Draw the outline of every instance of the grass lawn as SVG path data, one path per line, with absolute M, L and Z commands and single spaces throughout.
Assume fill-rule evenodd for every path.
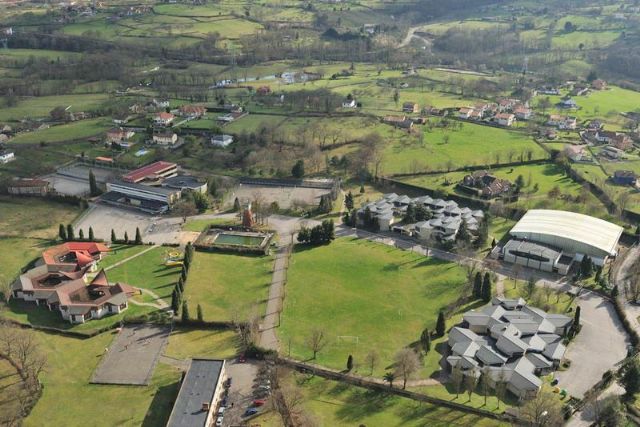
M 3 280 L 12 280 L 18 276 L 22 268 L 26 266 L 31 261 L 41 255 L 42 251 L 54 243 L 48 240 L 12 237 L 10 238 L 0 238 L 0 249 L 3 254 L 3 259 L 0 265 L 0 278 Z
M 504 286 L 505 296 L 508 298 L 515 298 L 522 297 L 528 303 L 545 311 L 552 313 L 566 314 L 575 308 L 574 297 L 562 292 L 558 292 L 551 290 L 547 290 L 545 294 L 545 288 L 537 287 L 531 295 L 528 294 L 526 280 L 521 280 L 515 281 L 512 279 L 505 279 Z
M 180 372 L 175 368 L 159 364 L 148 387 L 117 386 L 107 385 L 90 385 L 89 381 L 93 372 L 114 336 L 111 332 L 83 340 L 51 334 L 37 333 L 37 338 L 47 357 L 47 368 L 41 378 L 44 385 L 43 395 L 25 422 L 24 426 L 63 425 L 73 425 L 112 426 L 116 425 L 149 426 L 165 425 L 179 388 Z
M 373 391 L 339 382 L 323 379 L 319 377 L 310 377 L 297 373 L 292 373 L 288 381 L 295 382 L 304 395 L 303 406 L 318 425 L 327 426 L 416 426 L 475 426 L 482 427 L 507 425 L 494 420 L 408 399 L 385 393 Z
M 109 121 L 103 118 L 84 120 L 62 125 L 54 126 L 43 130 L 24 133 L 17 136 L 10 141 L 15 144 L 26 143 L 38 143 L 42 142 L 53 143 L 75 140 L 94 136 L 106 131 L 111 127 Z
M 164 264 L 165 254 L 168 248 L 157 247 L 130 261 L 109 270 L 107 274 L 110 281 L 115 282 L 117 281 L 129 284 L 133 286 L 150 290 L 169 303 L 171 302 L 171 295 L 180 275 L 181 269 L 174 267 L 166 267 Z
M 263 315 L 265 311 L 266 301 L 271 280 L 273 258 L 269 256 L 261 256 L 220 253 L 196 252 L 190 268 L 184 296 L 188 302 L 191 311 L 195 316 L 197 303 L 202 306 L 205 320 L 212 321 L 228 321 L 237 315 L 246 316 L 255 306 L 256 314 Z
M 40 238 L 52 238 L 57 236 L 59 224 L 67 224 L 72 222 L 81 212 L 80 208 L 73 205 L 54 202 L 38 198 L 0 196 L 0 236 L 14 236 Z
M 174 328 L 169 338 L 169 343 L 164 353 L 170 357 L 181 359 L 197 357 L 228 359 L 234 357 L 238 352 L 239 341 L 236 333 L 232 330 L 206 330 L 179 327 Z
M 58 106 L 66 108 L 70 106 L 72 111 L 76 112 L 83 111 L 88 111 L 98 107 L 109 98 L 107 94 L 86 94 L 84 95 L 61 95 L 51 96 L 22 98 L 15 107 L 3 108 L 0 112 L 0 121 L 16 121 L 25 118 L 29 118 L 48 117 L 51 110 Z
M 19 411 L 19 402 L 15 397 L 20 391 L 22 380 L 13 366 L 9 362 L 4 359 L 0 359 L 0 422 L 4 425 L 10 425 L 11 417 Z
M 308 360 L 312 355 L 305 342 L 311 331 L 317 328 L 324 330 L 328 345 L 318 354 L 316 363 L 338 369 L 343 368 L 348 355 L 352 354 L 356 361 L 363 361 L 368 352 L 375 349 L 380 355 L 380 362 L 373 374 L 381 377 L 391 363 L 395 352 L 415 342 L 424 328 L 434 328 L 438 312 L 459 297 L 465 281 L 464 272 L 457 265 L 421 256 L 379 244 L 348 238 L 334 240 L 330 245 L 311 248 L 295 248 L 288 274 L 287 295 L 279 334 L 285 352 L 290 344 L 292 357 Z M 438 369 L 435 356 L 421 374 L 428 376 Z M 363 374 L 369 375 L 369 370 L 365 368 Z M 358 337 L 357 344 L 354 339 L 344 337 Z
M 474 124 L 464 123 L 462 129 L 454 131 L 435 128 L 430 133 L 425 126 L 416 128 L 424 132 L 421 136 L 401 141 L 390 141 L 383 151 L 383 172 L 388 174 L 399 173 L 412 173 L 429 170 L 444 170 L 466 166 L 509 162 L 510 156 L 514 161 L 523 156 L 526 160 L 530 152 L 533 159 L 547 158 L 547 154 L 528 136 L 523 133 Z
M 123 260 L 133 256 L 149 248 L 149 246 L 139 245 L 111 244 L 110 247 L 111 251 L 105 255 L 99 263 L 99 268 L 107 268 Z

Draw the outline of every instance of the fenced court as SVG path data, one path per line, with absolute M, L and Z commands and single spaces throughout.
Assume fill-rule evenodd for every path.
M 90 382 L 96 384 L 149 385 L 156 363 L 166 344 L 170 331 L 170 326 L 143 324 L 145 325 L 132 325 L 123 327 L 114 340 L 109 348 L 105 348 L 105 353 Z

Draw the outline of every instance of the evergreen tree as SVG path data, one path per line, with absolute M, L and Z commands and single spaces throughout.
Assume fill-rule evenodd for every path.
M 115 243 L 117 239 L 116 236 L 114 229 L 112 229 L 111 232 L 111 242 L 114 243 Z
M 90 195 L 93 197 L 100 195 L 101 193 L 97 185 L 96 178 L 92 170 L 90 168 L 89 175 Z
M 365 192 L 365 190 L 364 185 L 361 185 L 359 192 L 360 194 L 364 194 Z
M 591 276 L 593 273 L 593 263 L 590 257 L 584 255 L 580 265 L 580 273 L 583 278 L 587 278 Z
M 476 298 L 482 298 L 483 283 L 482 276 L 481 272 L 477 272 L 474 279 L 473 292 L 473 296 Z
M 293 167 L 291 171 L 292 176 L 299 179 L 304 177 L 305 173 L 304 161 L 302 160 L 298 160 Z
M 416 222 L 415 205 L 411 202 L 407 207 L 407 208 L 404 219 L 405 222 L 411 224 Z
M 143 243 L 139 227 L 136 227 L 135 239 L 134 243 L 137 245 L 141 245 Z
M 345 197 L 345 206 L 348 211 L 351 211 L 354 207 L 354 200 L 351 191 L 349 191 Z
M 80 229 L 79 232 L 79 238 L 80 240 L 84 240 L 84 233 L 83 229 Z
M 234 206 L 233 210 L 236 212 L 239 212 L 241 209 L 241 204 L 238 198 L 236 197 L 234 201 Z
M 89 233 L 88 237 L 90 241 L 94 241 L 95 239 L 94 232 L 92 228 L 93 227 L 89 227 Z
M 436 332 L 437 336 L 441 337 L 444 336 L 446 328 L 446 323 L 445 319 L 444 314 L 441 310 L 438 315 L 437 321 L 436 324 Z
M 431 215 L 430 211 L 426 209 L 424 205 L 420 204 L 418 204 L 415 208 L 415 219 L 417 222 L 421 221 L 425 221 L 431 219 Z
M 462 220 L 456 236 L 456 241 L 466 242 L 470 242 L 471 240 L 471 234 L 470 234 L 465 221 L 463 220 Z
M 491 247 L 492 249 L 496 247 L 495 246 L 497 245 L 497 243 L 495 239 L 494 237 L 492 240 Z
M 347 360 L 347 362 L 346 367 L 349 372 L 353 369 L 353 357 L 350 353 Z
M 574 315 L 574 319 L 572 327 L 577 330 L 580 326 L 580 318 L 581 310 L 580 306 L 577 306 Z
M 190 318 L 189 310 L 188 306 L 187 301 L 184 301 L 182 304 L 182 321 L 186 323 L 190 322 L 191 319 Z
M 184 291 L 184 281 L 182 277 L 179 277 L 178 281 L 177 282 L 177 286 L 181 293 L 185 292 Z
M 124 237 L 124 241 L 125 243 L 129 243 L 128 233 L 125 230 Z
M 62 241 L 66 241 L 67 239 L 67 235 L 65 226 L 62 224 L 60 224 L 59 227 L 59 237 Z
M 602 267 L 596 267 L 595 281 L 596 283 L 600 283 L 602 276 Z
M 197 307 L 197 318 L 198 322 L 204 322 L 203 312 L 202 308 L 200 304 L 198 304 Z
M 491 299 L 492 292 L 491 287 L 491 279 L 490 275 L 487 271 L 484 276 L 482 287 L 482 298 L 484 302 L 489 302 Z
M 619 292 L 617 284 L 615 284 L 611 292 L 611 294 L 612 298 L 616 298 L 619 294 Z
M 67 227 L 67 240 L 70 241 L 74 240 L 75 239 L 75 235 L 74 230 L 72 224 L 68 224 Z
M 175 287 L 172 293 L 171 306 L 171 307 L 175 315 L 178 312 L 180 306 L 179 295 L 179 290 Z
M 186 267 L 185 269 L 183 265 L 183 267 L 181 271 L 181 278 L 186 284 L 187 276 L 187 272 Z
M 424 352 L 426 353 L 430 351 L 431 347 L 431 339 L 430 332 L 428 329 L 424 329 L 420 337 L 420 342 Z
M 329 220 L 323 220 L 321 225 L 323 230 L 324 231 L 323 236 L 325 242 L 329 242 L 335 239 L 335 232 L 334 223 L 332 219 L 327 219 Z
M 624 387 L 626 392 L 626 396 L 632 398 L 636 393 L 640 392 L 640 369 L 637 362 L 634 358 L 630 363 L 625 372 L 622 378 L 622 383 Z

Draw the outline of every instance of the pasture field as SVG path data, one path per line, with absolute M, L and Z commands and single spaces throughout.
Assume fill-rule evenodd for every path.
M 364 361 L 367 353 L 375 349 L 380 354 L 380 362 L 373 372 L 374 376 L 381 377 L 392 360 L 394 353 L 416 341 L 425 327 L 433 329 L 439 311 L 458 298 L 466 280 L 462 269 L 454 264 L 428 258 L 382 245 L 350 238 L 339 238 L 329 245 L 310 248 L 296 246 L 288 272 L 287 293 L 279 335 L 283 346 L 290 347 L 292 357 L 307 361 L 312 354 L 305 342 L 316 327 L 324 331 L 328 345 L 318 353 L 316 363 L 338 369 L 343 369 L 348 355 L 352 354 L 357 361 Z M 438 370 L 439 354 L 433 350 L 426 359 L 420 375 L 429 376 Z M 368 368 L 360 367 L 360 374 L 369 374 Z
M 315 377 L 310 378 L 298 373 L 292 373 L 285 380 L 297 385 L 304 397 L 303 405 L 315 421 L 320 425 L 360 426 L 364 425 L 379 426 L 432 426 L 436 427 L 463 426 L 494 427 L 507 425 L 494 420 L 425 403 L 421 403 L 387 393 L 377 392 L 338 382 Z M 492 405 L 495 399 L 491 398 L 488 403 Z M 466 396 L 459 399 L 462 404 Z
M 552 49 L 559 50 L 578 50 L 581 43 L 584 47 L 584 49 L 596 49 L 605 48 L 613 43 L 620 37 L 621 33 L 620 31 L 574 31 L 576 32 L 558 34 L 554 35 L 552 41 Z
M 70 107 L 71 111 L 77 112 L 82 111 L 89 111 L 100 106 L 104 102 L 108 99 L 108 94 L 86 94 L 82 95 L 71 95 L 49 96 L 21 98 L 16 106 L 0 109 L 0 121 L 4 122 L 20 120 L 24 118 L 37 118 L 48 117 L 51 110 L 59 106 L 65 108 Z
M 35 198 L 0 196 L 0 236 L 6 236 L 50 239 L 57 236 L 59 224 L 69 224 L 81 213 L 81 209 L 76 206 Z
M 74 425 L 110 426 L 117 425 L 164 425 L 167 421 L 179 388 L 180 370 L 167 365 L 158 364 L 148 387 L 137 387 L 110 385 L 91 385 L 89 381 L 106 348 L 111 344 L 113 333 L 106 333 L 87 339 L 78 339 L 40 332 L 36 332 L 36 337 L 47 357 L 47 368 L 40 378 L 44 386 L 43 394 L 31 413 L 24 422 L 24 426 L 61 425 L 69 425 L 71 420 Z
M 271 283 L 271 275 L 273 259 L 271 256 L 261 256 L 224 253 L 211 253 L 197 251 L 190 267 L 187 281 L 185 285 L 184 299 L 188 302 L 190 313 L 195 317 L 197 305 L 201 304 L 206 321 L 228 321 L 233 319 L 237 316 L 264 315 L 269 287 Z
M 37 58 L 45 58 L 50 60 L 54 60 L 66 58 L 77 57 L 81 55 L 79 53 L 73 52 L 39 49 L 17 49 L 13 48 L 11 49 L 4 49 L 0 50 L 0 60 L 5 61 L 17 60 L 18 61 L 26 60 L 32 57 Z
M 546 158 L 547 154 L 529 136 L 524 133 L 469 123 L 463 123 L 461 130 L 453 130 L 435 127 L 430 132 L 426 126 L 418 126 L 417 130 L 423 133 L 416 139 L 409 139 L 392 141 L 385 146 L 384 153 L 383 168 L 385 174 L 406 173 L 412 173 L 430 170 L 445 170 L 475 165 L 502 163 L 518 160 L 521 156 L 525 159 L 540 159 Z
M 56 143 L 91 137 L 95 136 L 107 131 L 111 126 L 108 119 L 101 118 L 91 119 L 74 122 L 68 124 L 53 126 L 46 129 L 23 133 L 12 139 L 12 143 L 19 144 L 31 144 L 43 142 L 50 143 Z

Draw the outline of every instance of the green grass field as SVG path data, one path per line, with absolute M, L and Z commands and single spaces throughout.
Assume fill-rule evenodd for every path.
M 15 397 L 21 390 L 22 381 L 15 368 L 6 359 L 0 359 L 0 423 L 10 425 L 12 420 L 11 417 L 20 411 L 19 402 Z
M 239 315 L 243 317 L 251 314 L 264 315 L 268 291 L 271 281 L 272 257 L 221 253 L 196 252 L 190 269 L 185 289 L 184 297 L 188 302 L 191 312 L 195 315 L 198 303 L 202 306 L 205 320 L 212 321 L 228 321 Z
M 580 31 L 576 31 L 571 33 L 563 33 L 555 35 L 552 40 L 552 48 L 558 50 L 578 50 L 580 44 L 583 44 L 585 49 L 596 49 L 605 48 L 611 44 L 620 37 L 621 32 L 617 31 L 600 31 L 594 32 Z
M 103 257 L 103 258 L 99 263 L 99 268 L 106 268 L 110 267 L 119 262 L 123 260 L 133 256 L 143 251 L 149 247 L 147 246 L 139 245 L 111 244 L 110 247 L 111 251 Z
M 436 427 L 463 426 L 493 427 L 507 425 L 498 421 L 400 397 L 390 394 L 372 391 L 354 386 L 317 377 L 309 377 L 293 372 L 287 381 L 294 383 L 302 392 L 304 397 L 303 406 L 318 425 L 327 426 L 387 426 L 391 427 L 400 426 L 432 426 Z
M 291 355 L 304 361 L 313 355 L 304 343 L 315 328 L 324 329 L 327 339 L 327 347 L 318 354 L 317 363 L 339 369 L 343 368 L 348 355 L 352 354 L 357 361 L 363 361 L 370 350 L 378 350 L 382 360 L 373 375 L 381 376 L 390 364 L 396 351 L 416 341 L 425 327 L 434 328 L 437 312 L 459 297 L 465 280 L 463 271 L 457 265 L 420 256 L 375 243 L 346 238 L 336 240 L 330 245 L 311 248 L 296 247 L 288 273 L 287 294 L 279 335 L 285 349 L 291 346 Z M 434 355 L 426 364 L 423 374 L 430 375 L 437 369 L 437 359 Z
M 109 121 L 102 118 L 79 121 L 63 125 L 53 126 L 47 129 L 25 133 L 19 135 L 12 139 L 12 143 L 17 144 L 31 143 L 31 144 L 43 142 L 50 143 L 55 143 L 85 138 L 98 135 L 106 131 L 111 127 Z
M 49 201 L 43 199 L 35 198 L 0 196 L 0 236 L 15 236 L 41 238 L 52 238 L 57 236 L 59 224 L 70 224 L 82 211 L 76 206 Z
M 157 247 L 130 261 L 122 264 L 108 271 L 107 275 L 111 282 L 121 282 L 129 284 L 136 287 L 147 289 L 153 292 L 168 303 L 171 303 L 171 295 L 180 275 L 181 269 L 176 267 L 165 267 L 164 261 L 167 248 Z
M 2 108 L 0 111 L 0 121 L 16 121 L 25 118 L 31 118 L 48 117 L 51 110 L 59 106 L 64 108 L 71 107 L 71 111 L 77 112 L 82 111 L 89 111 L 99 106 L 108 99 L 108 95 L 104 94 L 89 94 L 85 95 L 72 95 L 50 96 L 21 98 L 16 107 Z
M 530 152 L 532 159 L 546 158 L 547 154 L 528 136 L 523 133 L 474 124 L 464 123 L 462 129 L 454 131 L 435 128 L 430 133 L 425 126 L 417 128 L 424 133 L 417 138 L 408 138 L 403 141 L 390 141 L 383 151 L 383 172 L 387 174 L 400 173 L 411 173 L 429 170 L 444 170 L 474 165 L 506 163 L 511 159 L 516 162 L 522 155 L 527 160 Z
M 164 354 L 170 357 L 181 359 L 200 357 L 211 358 L 228 359 L 233 357 L 238 353 L 239 341 L 237 334 L 231 330 L 214 330 L 208 329 L 204 330 L 188 328 L 178 327 L 173 329 L 169 338 L 169 342 Z
M 114 335 L 109 333 L 82 340 L 52 334 L 36 333 L 37 339 L 47 356 L 47 368 L 41 378 L 44 388 L 44 393 L 24 423 L 25 426 L 59 425 L 76 426 L 84 425 L 101 426 L 128 425 L 146 426 L 165 425 L 179 387 L 180 372 L 175 368 L 166 365 L 158 364 L 149 386 L 141 387 L 102 385 L 90 385 L 89 381 L 94 370 L 100 361 L 106 347 L 110 345 Z

